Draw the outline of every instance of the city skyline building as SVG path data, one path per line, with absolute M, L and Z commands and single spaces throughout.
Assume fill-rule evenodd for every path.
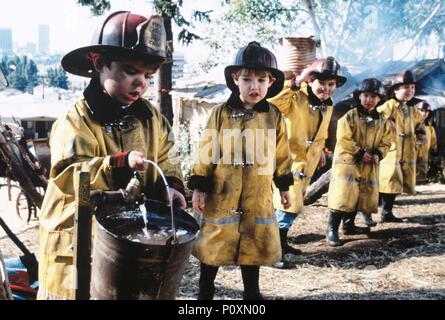
M 13 48 L 12 33 L 12 29 L 8 28 L 1 28 L 0 31 L 0 55 L 9 55 L 13 53 Z
M 49 29 L 49 25 L 43 24 L 42 24 L 38 26 L 38 49 L 39 53 L 49 53 L 49 44 L 50 40 Z

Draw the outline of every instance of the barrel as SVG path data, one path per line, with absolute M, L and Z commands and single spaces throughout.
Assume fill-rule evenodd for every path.
M 309 37 L 288 37 L 280 38 L 279 42 L 280 46 L 278 50 L 282 59 L 280 69 L 284 71 L 287 78 L 293 77 L 293 73 L 298 75 L 316 59 L 316 48 L 319 42 L 315 40 L 313 36 Z
M 185 268 L 189 260 L 193 244 L 199 230 L 199 227 L 194 218 L 182 209 L 174 208 L 174 216 L 177 238 L 175 243 L 171 229 L 171 218 L 170 209 L 164 203 L 150 200 L 140 207 L 110 206 L 105 205 L 96 212 L 96 229 L 93 244 L 91 285 L 90 289 L 91 299 L 106 300 L 174 300 L 177 294 Z M 145 223 L 143 215 L 147 218 Z

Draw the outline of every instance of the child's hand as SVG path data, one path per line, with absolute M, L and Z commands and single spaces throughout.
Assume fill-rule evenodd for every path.
M 284 209 L 286 209 L 290 208 L 292 203 L 291 198 L 289 191 L 280 191 L 281 203 L 283 205 Z
M 192 201 L 193 209 L 198 212 L 198 213 L 203 214 L 203 210 L 205 207 L 205 202 L 206 194 L 196 189 L 195 188 L 193 192 Z
M 375 154 L 372 156 L 372 158 L 373 162 L 377 165 L 379 164 L 380 160 L 379 156 Z
M 373 159 L 373 155 L 371 154 L 367 151 L 366 151 L 363 156 L 362 161 L 365 163 L 370 163 L 374 161 Z
M 428 140 L 426 135 L 424 134 L 417 134 L 416 137 L 419 142 L 424 145 L 428 144 Z
M 146 171 L 148 167 L 148 163 L 144 163 L 145 157 L 143 152 L 137 151 L 131 151 L 128 156 L 128 161 L 130 169 L 141 171 Z
M 184 196 L 180 192 L 173 188 L 169 187 L 169 190 L 172 197 L 172 202 L 182 209 L 185 209 L 187 206 L 187 204 Z M 167 203 L 169 203 L 168 194 L 167 196 Z

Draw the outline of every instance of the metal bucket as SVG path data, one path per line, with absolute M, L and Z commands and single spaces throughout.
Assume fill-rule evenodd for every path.
M 280 69 L 287 73 L 295 74 L 299 74 L 316 59 L 316 49 L 318 41 L 313 38 L 315 37 L 285 37 L 278 40 L 280 45 L 278 49 L 281 57 L 282 57 L 282 61 Z
M 91 291 L 91 299 L 110 300 L 120 299 L 131 300 L 175 299 L 181 282 L 182 276 L 189 259 L 193 243 L 196 238 L 199 228 L 193 217 L 183 210 L 175 208 L 174 215 L 176 230 L 176 243 L 165 229 L 171 227 L 170 208 L 163 203 L 155 201 L 147 201 L 145 205 L 147 221 L 147 230 L 144 234 L 142 230 L 145 224 L 140 210 L 133 210 L 120 206 L 103 206 L 96 214 L 96 230 L 93 245 Z M 151 236 L 147 238 L 147 232 Z

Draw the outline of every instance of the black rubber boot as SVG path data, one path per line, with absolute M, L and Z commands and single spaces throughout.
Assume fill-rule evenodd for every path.
M 368 234 L 370 232 L 370 228 L 368 227 L 359 227 L 355 225 L 355 220 L 356 214 L 357 213 L 354 212 L 350 213 L 344 213 L 342 218 L 343 224 L 343 235 L 347 235 Z
M 381 218 L 380 223 L 386 223 L 390 222 L 395 223 L 399 223 L 404 222 L 403 219 L 396 217 L 395 217 L 391 211 L 389 212 L 382 210 L 381 214 Z
M 301 255 L 302 253 L 302 251 L 293 247 L 288 244 L 288 237 L 287 237 L 289 229 L 287 228 L 278 229 L 280 230 L 280 238 L 283 255 L 286 254 Z
M 264 299 L 260 292 L 259 285 L 259 272 L 260 266 L 250 266 L 242 265 L 241 268 L 242 276 L 244 287 L 243 300 L 264 300 Z
M 384 223 L 389 222 L 398 223 L 403 222 L 403 219 L 395 217 L 392 212 L 392 211 L 396 196 L 396 194 L 389 194 L 381 193 L 382 203 L 381 219 L 380 223 Z
M 339 246 L 343 244 L 339 238 L 338 230 L 340 223 L 341 223 L 343 214 L 340 212 L 334 210 L 330 210 L 330 214 L 329 214 L 327 231 L 326 236 L 326 240 L 329 246 Z
M 359 216 L 361 217 L 362 222 L 368 226 L 368 227 L 372 227 L 377 225 L 377 222 L 373 221 L 372 216 L 371 214 L 366 214 L 362 212 L 359 212 Z
M 218 266 L 212 266 L 202 263 L 201 262 L 199 285 L 199 291 L 197 300 L 213 300 L 215 289 L 214 281 L 219 268 Z
M 274 266 L 279 269 L 290 269 L 291 267 L 290 262 L 286 259 L 285 254 L 301 255 L 302 251 L 298 249 L 292 247 L 288 245 L 287 240 L 287 236 L 289 229 L 287 228 L 281 228 L 279 229 L 280 233 L 280 240 L 282 253 L 282 257 L 280 261 L 276 262 Z

